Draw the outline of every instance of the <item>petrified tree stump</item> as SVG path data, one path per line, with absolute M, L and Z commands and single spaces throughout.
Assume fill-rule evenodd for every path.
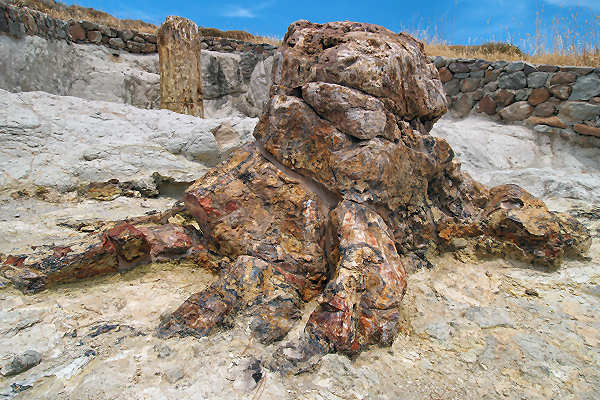
M 460 250 L 453 248 L 454 239 L 461 238 L 461 252 L 474 257 L 501 256 L 555 269 L 565 256 L 578 257 L 590 249 L 590 235 L 579 222 L 567 215 L 549 212 L 544 203 L 517 186 L 506 185 L 488 189 L 460 171 L 460 166 L 447 142 L 428 133 L 433 125 L 448 109 L 437 70 L 423 52 L 423 45 L 408 35 L 395 33 L 375 25 L 346 22 L 319 24 L 302 21 L 292 24 L 275 58 L 270 99 L 253 134 L 258 142 L 236 151 L 230 159 L 193 184 L 185 193 L 185 211 L 196 224 L 171 225 L 168 213 L 152 222 L 133 221 L 97 236 L 87 252 L 80 247 L 61 249 L 42 259 L 12 257 L 4 262 L 3 274 L 25 289 L 40 290 L 42 283 L 68 279 L 71 272 L 81 277 L 128 268 L 148 260 L 174 257 L 190 259 L 207 268 L 220 271 L 216 283 L 191 296 L 182 306 L 161 321 L 158 334 L 204 336 L 228 325 L 240 312 L 249 311 L 254 317 L 249 327 L 263 344 L 283 339 L 299 316 L 304 303 L 316 299 L 319 303 L 306 324 L 304 342 L 297 346 L 297 357 L 277 365 L 300 364 L 315 354 L 334 351 L 355 354 L 373 345 L 390 345 L 399 330 L 401 302 L 407 286 L 406 272 L 428 264 L 427 254 Z M 191 38 L 193 27 L 173 18 L 162 27 L 184 25 Z M 175 74 L 177 79 L 189 79 L 184 68 Z
M 198 26 L 193 22 L 184 18 L 169 15 L 159 29 L 157 38 L 160 67 L 160 84 L 161 108 L 168 109 L 178 113 L 186 114 L 203 117 L 203 104 L 200 61 L 201 53 L 200 41 L 198 39 Z

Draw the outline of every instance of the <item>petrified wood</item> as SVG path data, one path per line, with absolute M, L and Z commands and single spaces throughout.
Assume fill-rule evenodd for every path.
M 177 310 L 161 319 L 158 334 L 204 336 L 226 327 L 242 312 L 252 315 L 250 328 L 263 344 L 283 339 L 300 316 L 302 307 L 312 299 L 318 302 L 306 325 L 302 343 L 297 343 L 295 359 L 279 351 L 274 365 L 301 365 L 315 355 L 335 351 L 354 355 L 372 345 L 391 345 L 400 327 L 401 302 L 407 286 L 406 272 L 429 264 L 429 255 L 452 250 L 462 257 L 503 257 L 556 269 L 564 258 L 581 256 L 590 248 L 590 235 L 578 221 L 568 215 L 550 212 L 543 202 L 516 185 L 507 185 L 488 189 L 460 171 L 460 165 L 447 141 L 429 135 L 430 128 L 448 109 L 437 70 L 423 52 L 423 45 L 408 35 L 394 33 L 380 26 L 348 22 L 321 24 L 300 21 L 291 25 L 275 58 L 270 98 L 254 132 L 257 143 L 236 151 L 229 160 L 210 171 L 186 190 L 183 209 L 182 223 L 174 224 L 167 214 L 151 221 L 139 219 L 112 226 L 110 230 L 91 236 L 87 245 L 51 249 L 41 256 L 12 256 L 5 259 L 1 272 L 24 290 L 35 291 L 55 283 L 126 269 L 144 262 L 183 257 L 219 274 L 215 282 L 189 298 Z

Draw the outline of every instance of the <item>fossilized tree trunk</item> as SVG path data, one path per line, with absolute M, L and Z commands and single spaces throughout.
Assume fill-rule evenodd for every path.
M 203 117 L 203 106 L 201 78 L 201 49 L 198 37 L 198 28 L 196 24 L 187 19 L 175 16 L 169 16 L 161 26 L 158 35 L 158 48 L 160 64 L 160 80 L 161 108 L 168 109 L 178 113 L 186 114 Z
M 12 256 L 3 261 L 0 273 L 25 290 L 37 291 L 52 283 L 130 268 L 138 263 L 164 258 L 185 258 L 209 270 L 221 270 L 215 283 L 188 298 L 176 311 L 163 317 L 157 332 L 162 336 L 183 335 L 205 336 L 226 327 L 241 313 L 252 316 L 249 328 L 260 342 L 267 344 L 284 339 L 300 317 L 305 304 L 315 299 L 319 303 L 307 320 L 303 335 L 290 353 L 288 343 L 273 353 L 270 368 L 286 371 L 303 371 L 314 356 L 333 351 L 354 355 L 372 345 L 391 345 L 402 323 L 401 304 L 407 285 L 407 272 L 429 264 L 428 255 L 451 250 L 460 257 L 500 256 L 551 268 L 557 268 L 564 257 L 583 256 L 592 243 L 588 230 L 570 215 L 550 212 L 544 203 L 514 184 L 487 188 L 460 171 L 460 165 L 447 141 L 428 134 L 432 126 L 446 111 L 447 104 L 436 68 L 424 53 L 422 44 L 408 35 L 394 33 L 376 25 L 345 22 L 318 24 L 301 21 L 292 24 L 275 57 L 270 97 L 254 133 L 257 142 L 236 151 L 228 161 L 213 169 L 187 189 L 184 199 L 185 207 L 159 217 L 126 222 L 77 246 L 51 249 L 37 258 Z M 182 19 L 168 19 L 161 29 L 161 40 L 178 46 L 162 45 L 161 57 L 185 54 L 200 55 L 189 50 L 194 26 Z M 190 63 L 162 69 L 171 74 L 160 83 L 189 89 L 192 76 Z M 189 221 L 178 227 L 170 221 Z M 185 36 L 187 41 L 177 42 L 177 35 Z

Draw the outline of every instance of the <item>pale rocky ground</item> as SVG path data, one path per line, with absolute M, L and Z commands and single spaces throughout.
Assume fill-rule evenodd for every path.
M 255 343 L 250 336 L 246 319 L 241 318 L 233 329 L 200 340 L 192 338 L 161 340 L 153 335 L 161 313 L 176 308 L 188 295 L 209 284 L 215 277 L 190 265 L 156 264 L 124 274 L 64 286 L 32 296 L 25 296 L 10 287 L 0 291 L 0 358 L 7 361 L 14 353 L 32 349 L 42 352 L 43 360 L 41 364 L 15 377 L 0 379 L 0 392 L 9 398 L 15 395 L 10 384 L 33 385 L 16 398 L 81 399 L 375 399 L 474 399 L 489 398 L 534 399 L 556 398 L 595 399 L 600 395 L 600 319 L 597 313 L 600 302 L 600 208 L 594 208 L 585 221 L 596 232 L 589 262 L 567 262 L 558 272 L 548 273 L 500 261 L 464 265 L 448 255 L 438 259 L 434 269 L 420 271 L 409 276 L 409 289 L 404 302 L 406 325 L 391 348 L 373 348 L 353 360 L 340 355 L 327 355 L 312 372 L 285 378 L 264 369 L 258 386 L 247 367 L 255 358 L 265 360 L 276 349 Z M 581 210 L 582 204 L 570 200 L 550 204 L 554 209 Z M 316 304 L 306 306 L 306 318 Z M 97 336 L 99 326 L 109 330 Z M 539 296 L 525 294 L 535 289 Z M 298 322 L 297 331 L 305 324 Z
M 448 254 L 436 259 L 434 269 L 412 273 L 404 303 L 405 326 L 391 348 L 373 348 L 353 360 L 341 355 L 327 355 L 313 371 L 286 378 L 262 368 L 257 385 L 248 366 L 256 359 L 265 360 L 278 348 L 261 346 L 251 338 L 247 319 L 239 318 L 234 328 L 203 339 L 159 339 L 153 335 L 161 314 L 179 306 L 188 296 L 209 284 L 216 277 L 189 264 L 155 264 L 126 273 L 58 287 L 29 297 L 8 286 L 0 291 L 0 366 L 6 363 L 12 355 L 32 349 L 42 353 L 42 364 L 12 378 L 0 378 L 0 398 L 79 399 L 469 399 L 495 398 L 524 399 L 594 399 L 600 397 L 600 206 L 597 190 L 600 181 L 598 151 L 551 139 L 551 151 L 547 150 L 548 143 L 530 133 L 526 128 L 498 125 L 490 121 L 473 119 L 458 121 L 443 119 L 433 133 L 447 138 L 474 177 L 488 183 L 515 182 L 546 199 L 550 209 L 570 212 L 587 225 L 594 238 L 588 260 L 566 262 L 556 273 L 498 260 L 475 263 L 461 263 Z M 15 201 L 5 192 L 1 197 L 0 231 L 8 233 L 0 252 L 83 234 L 76 229 L 102 218 L 116 219 L 170 206 L 175 199 L 163 198 L 152 200 L 121 198 L 112 201 L 51 204 L 32 199 Z M 306 322 L 301 320 L 286 340 L 294 340 Z M 551 183 L 536 187 L 535 175 Z M 317 303 L 306 305 L 306 319 Z M 18 387 L 33 386 L 18 394 Z

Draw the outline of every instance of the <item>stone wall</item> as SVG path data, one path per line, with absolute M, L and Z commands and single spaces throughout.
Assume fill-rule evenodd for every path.
M 493 62 L 477 59 L 454 59 L 435 57 L 434 62 L 439 71 L 450 105 L 451 114 L 460 117 L 464 117 L 470 114 L 482 114 L 507 123 L 524 123 L 540 133 L 550 133 L 577 134 L 600 137 L 600 68 L 564 66 L 534 65 L 523 62 Z
M 139 32 L 131 30 L 120 30 L 88 21 L 65 21 L 51 17 L 46 14 L 25 7 L 21 8 L 8 5 L 5 1 L 0 0 L 0 31 L 16 38 L 21 38 L 25 36 L 38 36 L 48 39 L 55 39 L 82 44 L 82 43 L 102 45 L 117 50 L 121 50 L 133 53 L 149 54 L 157 53 L 157 35 Z M 227 38 L 220 38 L 206 37 L 201 39 L 203 49 L 219 52 L 253 52 L 258 54 L 273 53 L 275 47 L 268 44 L 255 44 Z
M 87 21 L 65 21 L 51 17 L 44 13 L 29 9 L 11 6 L 0 0 L 0 31 L 20 39 L 26 35 L 43 37 L 49 39 L 58 39 L 78 43 L 87 43 L 100 44 L 114 49 L 123 50 L 133 53 L 153 53 L 157 51 L 155 35 L 125 30 L 120 31 L 113 28 Z

